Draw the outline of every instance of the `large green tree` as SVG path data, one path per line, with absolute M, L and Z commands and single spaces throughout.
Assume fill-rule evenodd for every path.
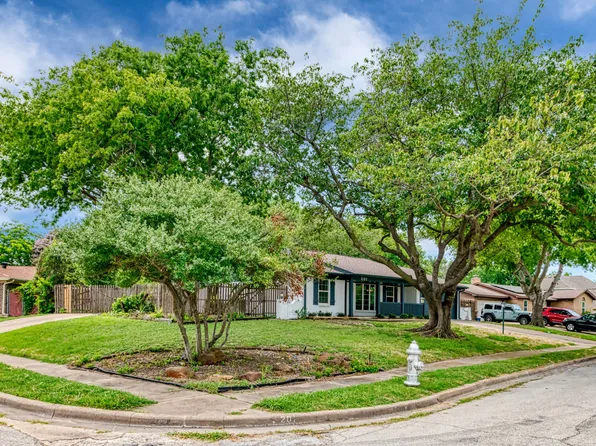
M 509 231 L 478 255 L 478 269 L 486 276 L 497 276 L 501 275 L 510 279 L 508 283 L 519 285 L 526 296 L 532 303 L 532 315 L 531 324 L 537 326 L 544 326 L 542 313 L 547 300 L 553 295 L 563 273 L 565 267 L 578 266 L 591 269 L 596 262 L 596 248 L 593 243 L 564 243 L 542 226 L 536 225 L 530 228 L 518 227 Z M 544 282 L 547 277 L 551 279 L 547 287 Z
M 596 72 L 593 58 L 583 59 L 575 53 L 580 41 L 573 41 L 559 51 L 549 50 L 536 40 L 534 28 L 519 29 L 519 18 L 490 20 L 479 10 L 470 24 L 454 23 L 449 38 L 424 40 L 414 35 L 376 52 L 356 70 L 368 83 L 362 92 L 354 92 L 344 75 L 325 75 L 317 65 L 295 72 L 291 63 L 268 66 L 268 91 L 256 105 L 255 125 L 262 129 L 261 145 L 278 176 L 301 187 L 304 201 L 316 202 L 340 223 L 360 253 L 385 265 L 422 292 L 429 306 L 430 319 L 421 332 L 431 336 L 454 337 L 449 318 L 457 286 L 476 265 L 476 256 L 509 229 L 521 224 L 543 226 L 561 237 L 561 226 L 569 244 L 580 238 L 595 238 L 596 180 L 592 170 L 596 162 L 594 129 Z M 357 218 L 384 232 L 378 242 L 383 255 L 359 236 L 350 220 Z M 434 240 L 439 252 L 429 269 L 418 246 L 422 238 Z M 409 276 L 394 258 L 413 269 L 416 276 Z
M 95 50 L 69 66 L 53 68 L 39 78 L 32 79 L 15 93 L 13 88 L 0 88 L 0 185 L 4 200 L 47 208 L 60 214 L 73 207 L 84 207 L 98 202 L 105 190 L 107 181 L 116 176 L 136 175 L 140 178 L 153 179 L 175 174 L 202 178 L 208 176 L 240 191 L 248 201 L 267 200 L 267 188 L 261 184 L 257 161 L 252 151 L 252 138 L 245 123 L 248 111 L 245 103 L 259 92 L 258 62 L 265 53 L 252 50 L 248 42 L 238 42 L 236 56 L 229 53 L 221 34 L 211 38 L 208 34 L 185 33 L 181 36 L 167 37 L 163 52 L 145 51 L 121 42 Z
M 31 265 L 32 250 L 35 239 L 35 235 L 29 226 L 20 223 L 10 222 L 10 223 L 0 223 L 0 263 L 7 263 L 10 265 L 26 266 Z
M 62 230 L 57 238 L 70 252 L 87 281 L 110 274 L 121 278 L 123 286 L 142 279 L 165 284 L 173 296 L 175 316 L 183 339 L 186 356 L 191 361 L 197 356 L 225 343 L 229 332 L 233 308 L 250 286 L 263 287 L 275 284 L 289 284 L 297 294 L 302 294 L 303 272 L 315 273 L 315 257 L 304 254 L 291 243 L 293 239 L 288 233 L 292 226 L 282 213 L 275 212 L 267 219 L 255 214 L 253 207 L 243 204 L 241 196 L 225 187 L 218 187 L 212 182 L 174 176 L 159 180 L 144 180 L 134 177 L 118 182 L 104 194 L 98 207 L 94 208 L 81 223 Z M 194 350 L 184 324 L 184 312 L 189 313 L 196 325 L 196 337 Z M 219 285 L 228 284 L 229 288 L 226 299 L 220 298 Z M 207 296 L 199 300 L 197 290 L 199 285 L 208 289 Z

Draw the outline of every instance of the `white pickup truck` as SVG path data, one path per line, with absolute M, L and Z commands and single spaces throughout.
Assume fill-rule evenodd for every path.
M 504 304 L 504 309 L 502 303 L 484 303 L 481 313 L 481 317 L 487 322 L 503 321 L 503 317 L 506 322 L 518 322 L 522 325 L 527 325 L 531 320 L 531 313 L 527 311 L 523 311 L 519 305 L 511 304 Z

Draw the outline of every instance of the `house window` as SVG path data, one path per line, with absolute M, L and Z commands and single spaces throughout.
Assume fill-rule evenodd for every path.
M 528 300 L 524 300 L 523 303 L 523 309 L 524 311 L 528 311 Z
M 394 286 L 384 286 L 385 292 L 385 302 L 397 303 L 400 302 L 399 289 L 398 287 Z
M 360 283 L 356 283 L 355 303 L 355 307 L 356 311 L 375 311 L 376 285 L 372 284 Z
M 329 305 L 330 299 L 330 280 L 319 280 L 318 295 L 318 301 L 319 305 Z
M 585 311 L 586 304 L 585 301 L 585 297 L 584 299 L 583 297 L 581 305 L 582 313 L 582 314 L 585 313 L 586 309 Z
M 419 291 L 418 290 L 419 302 L 420 304 L 424 304 L 425 303 L 425 299 L 421 292 Z

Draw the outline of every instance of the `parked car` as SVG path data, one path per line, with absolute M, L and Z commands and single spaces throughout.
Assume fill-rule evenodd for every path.
M 577 318 L 581 316 L 579 314 L 572 310 L 561 308 L 549 307 L 545 307 L 542 314 L 545 325 L 549 325 L 562 324 L 565 319 L 570 318 Z
M 563 321 L 563 324 L 568 331 L 596 331 L 596 314 L 584 314 L 583 316 L 577 317 L 568 318 Z
M 519 305 L 509 304 L 504 304 L 504 310 L 502 304 L 497 304 L 485 303 L 481 311 L 481 317 L 487 322 L 503 321 L 503 315 L 506 322 L 518 322 L 522 325 L 527 325 L 531 320 L 531 313 L 527 311 L 523 311 Z

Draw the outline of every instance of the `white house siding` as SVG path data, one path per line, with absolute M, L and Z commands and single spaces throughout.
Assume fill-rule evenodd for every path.
M 335 305 L 313 305 L 314 287 L 313 280 L 309 279 L 306 284 L 306 309 L 307 313 L 330 312 L 334 315 L 341 313 L 347 315 L 345 307 L 345 297 L 346 281 L 342 280 L 335 280 Z

